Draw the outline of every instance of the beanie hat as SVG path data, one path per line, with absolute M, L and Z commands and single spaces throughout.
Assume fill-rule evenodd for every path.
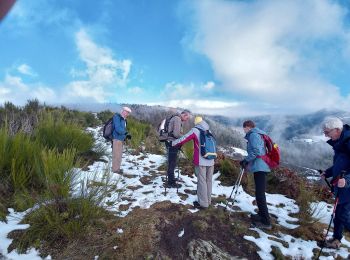
M 202 120 L 202 117 L 198 116 L 196 116 L 194 122 L 195 125 L 200 124 L 198 123 L 202 122 L 203 118 Z

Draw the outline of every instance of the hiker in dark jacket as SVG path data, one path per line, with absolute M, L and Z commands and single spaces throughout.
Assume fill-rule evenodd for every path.
M 185 110 L 180 113 L 182 114 L 177 114 L 171 117 L 169 121 L 168 130 L 168 138 L 166 142 L 165 143 L 167 149 L 168 157 L 168 163 L 167 174 L 168 182 L 166 185 L 170 188 L 176 188 L 180 186 L 176 183 L 176 180 L 174 174 L 175 169 L 177 161 L 177 157 L 180 147 L 173 147 L 170 142 L 182 136 L 182 122 L 183 122 L 187 121 L 190 117 L 190 111 L 186 110 Z
M 209 207 L 211 203 L 212 183 L 212 178 L 214 170 L 214 159 L 208 159 L 204 158 L 201 154 L 200 147 L 201 144 L 200 139 L 200 129 L 204 131 L 209 131 L 209 126 L 206 122 L 202 120 L 202 117 L 197 116 L 195 119 L 195 126 L 190 131 L 180 138 L 172 142 L 172 146 L 177 146 L 185 144 L 187 142 L 192 140 L 194 149 L 193 158 L 193 163 L 195 166 L 195 171 L 198 181 L 197 187 L 197 191 L 198 201 L 193 202 L 195 207 L 201 209 Z
M 266 177 L 267 173 L 271 171 L 268 165 L 263 159 L 258 157 L 266 154 L 265 143 L 261 135 L 266 133 L 255 126 L 254 122 L 250 120 L 243 122 L 243 129 L 246 134 L 245 139 L 247 139 L 247 152 L 248 154 L 246 158 L 240 162 L 241 166 L 254 174 L 255 189 L 255 193 L 258 210 L 258 215 L 251 215 L 252 221 L 255 226 L 267 229 L 271 229 L 271 224 L 267 206 L 265 193 L 266 187 Z
M 334 230 L 333 237 L 326 241 L 326 247 L 333 248 L 339 248 L 341 244 L 342 235 L 344 227 L 350 231 L 350 158 L 350 125 L 343 125 L 343 122 L 339 118 L 333 117 L 325 118 L 323 125 L 323 131 L 325 135 L 330 138 L 327 142 L 334 149 L 333 165 L 324 172 L 322 176 L 324 178 L 328 178 L 332 177 L 332 182 L 334 189 L 334 194 L 337 194 L 339 199 L 335 214 L 334 223 Z M 342 173 L 344 174 L 344 178 L 339 178 Z
M 126 119 L 131 112 L 131 109 L 128 107 L 123 107 L 120 113 L 116 113 L 113 117 L 113 135 L 112 156 L 113 154 L 112 163 L 112 171 L 115 173 L 122 173 L 122 170 L 120 169 L 122 157 L 123 146 L 123 142 L 127 139 L 131 139 L 131 135 L 127 133 L 126 127 L 127 123 L 126 124 Z

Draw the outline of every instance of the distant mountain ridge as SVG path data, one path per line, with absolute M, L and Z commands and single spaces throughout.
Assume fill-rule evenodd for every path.
M 350 123 L 350 112 L 338 110 L 332 110 L 324 109 L 313 113 L 302 115 L 286 115 L 260 116 L 245 118 L 230 118 L 222 116 L 208 116 L 218 122 L 227 126 L 232 127 L 241 127 L 245 120 L 250 119 L 254 121 L 258 127 L 264 130 L 273 136 L 276 140 L 291 140 L 296 137 L 306 137 L 310 136 L 321 135 L 322 133 L 321 125 L 324 119 L 329 116 L 336 116 L 342 119 L 346 123 Z

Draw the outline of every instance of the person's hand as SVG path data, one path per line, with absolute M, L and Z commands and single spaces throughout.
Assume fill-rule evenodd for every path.
M 240 164 L 242 168 L 246 168 L 248 164 L 248 161 L 244 159 L 245 160 L 242 160 L 241 159 Z
M 343 178 L 342 178 L 338 180 L 338 187 L 341 188 L 345 187 L 346 183 L 345 179 Z
M 326 174 L 325 171 L 324 171 L 320 169 L 316 171 L 318 171 L 319 172 L 321 179 L 325 180 L 326 179 L 325 174 Z
M 133 137 L 129 134 L 126 134 L 125 140 L 126 139 L 127 140 L 131 140 L 132 138 Z

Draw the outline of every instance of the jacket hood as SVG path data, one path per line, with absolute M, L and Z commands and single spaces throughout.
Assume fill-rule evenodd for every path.
M 245 138 L 247 139 L 248 137 L 251 133 L 255 133 L 267 135 L 266 132 L 256 127 L 254 128 L 253 128 L 246 134 Z
M 194 126 L 196 127 L 206 131 L 207 130 L 209 130 L 209 126 L 208 123 L 203 120 L 198 124 Z

